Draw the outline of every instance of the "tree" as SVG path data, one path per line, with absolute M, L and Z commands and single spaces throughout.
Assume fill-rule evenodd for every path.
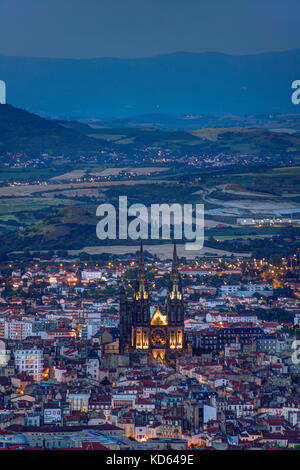
M 107 377 L 105 375 L 105 377 L 101 382 L 102 385 L 105 386 L 110 385 L 110 383 Z

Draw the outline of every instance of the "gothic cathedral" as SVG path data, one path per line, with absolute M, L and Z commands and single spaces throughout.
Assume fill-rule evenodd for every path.
M 176 365 L 176 358 L 182 352 L 185 347 L 184 330 L 184 309 L 181 282 L 178 270 L 178 260 L 177 256 L 176 245 L 174 247 L 172 266 L 167 292 L 166 302 L 164 311 L 158 307 L 155 310 L 151 309 L 148 286 L 146 277 L 142 244 L 141 243 L 138 272 L 133 294 L 133 298 L 127 298 L 124 289 L 120 295 L 120 352 L 142 353 L 150 353 L 156 361 L 172 366 Z

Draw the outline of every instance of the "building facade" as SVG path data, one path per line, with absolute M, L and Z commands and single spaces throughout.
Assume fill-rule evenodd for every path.
M 25 372 L 29 375 L 32 376 L 35 381 L 40 381 L 43 377 L 43 354 L 42 350 L 38 349 L 21 349 L 15 351 L 15 365 L 19 373 L 20 372 Z
M 138 272 L 132 299 L 127 298 L 125 291 L 122 291 L 120 297 L 120 352 L 128 352 L 150 353 L 150 357 L 161 363 L 165 363 L 169 365 L 175 365 L 176 359 L 185 347 L 184 330 L 184 310 L 181 281 L 178 270 L 178 260 L 177 256 L 176 245 L 174 245 L 173 259 L 169 283 L 167 291 L 166 302 L 164 309 L 159 306 L 151 310 L 151 303 L 149 297 L 149 292 L 144 263 L 143 248 L 141 243 Z

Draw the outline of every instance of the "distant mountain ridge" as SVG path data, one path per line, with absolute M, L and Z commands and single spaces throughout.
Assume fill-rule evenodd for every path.
M 291 84 L 293 80 L 300 79 L 300 49 L 282 52 L 272 52 L 254 55 L 234 56 L 218 53 L 177 53 L 154 57 L 137 59 L 128 59 L 106 58 L 79 60 L 69 59 L 50 59 L 19 57 L 0 57 L 0 78 L 7 82 L 7 100 L 14 105 L 47 116 L 65 118 L 99 118 L 124 117 L 155 113 L 176 115 L 185 114 L 228 114 L 295 113 L 300 111 L 291 101 Z
M 172 116 L 164 114 L 155 113 L 132 116 L 127 118 L 109 119 L 87 119 L 79 121 L 82 124 L 88 124 L 95 128 L 142 128 L 149 127 L 164 130 L 170 130 L 174 131 L 181 130 L 195 130 L 206 127 L 222 128 L 231 127 L 243 127 L 273 129 L 280 131 L 286 131 L 291 133 L 300 131 L 300 114 L 291 113 L 287 114 L 280 113 L 276 114 L 242 115 L 243 116 L 231 115 L 196 115 L 190 116 L 186 115 L 178 116 Z

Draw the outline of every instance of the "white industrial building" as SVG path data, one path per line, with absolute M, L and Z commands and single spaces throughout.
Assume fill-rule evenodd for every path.
M 6 104 L 6 85 L 4 81 L 2 80 L 0 80 L 0 104 Z

